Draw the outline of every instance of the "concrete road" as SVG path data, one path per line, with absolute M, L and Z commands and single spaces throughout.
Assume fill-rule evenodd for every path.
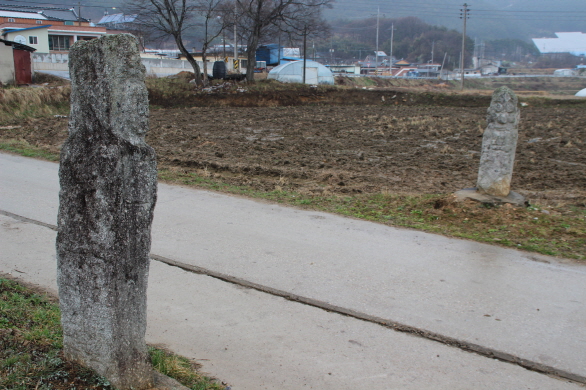
M 43 73 L 48 74 L 62 78 L 68 80 L 70 80 L 70 76 L 69 71 L 62 71 L 54 70 L 56 71 L 46 70 L 41 70 L 43 71 L 39 71 L 39 73 Z
M 537 382 L 517 376 L 528 372 L 514 365 L 463 352 L 443 344 L 453 344 L 582 382 L 586 373 L 586 297 L 586 266 L 567 261 L 344 218 L 282 207 L 185 188 L 161 185 L 153 229 L 153 253 L 180 263 L 185 268 L 202 267 L 210 274 L 231 279 L 237 286 L 155 262 L 151 273 L 149 330 L 150 340 L 169 344 L 173 349 L 193 357 L 202 351 L 212 351 L 223 342 L 231 353 L 213 355 L 205 369 L 243 388 L 300 388 L 302 383 L 320 388 L 391 388 L 439 388 L 494 388 L 495 382 L 504 384 L 498 388 L 525 388 L 519 383 L 536 383 L 526 388 L 559 388 L 566 383 L 536 373 Z M 58 187 L 55 164 L 0 154 L 0 210 L 55 225 Z M 442 368 L 423 356 L 446 356 L 444 350 L 455 353 L 454 360 Z M 242 287 L 237 284 L 288 296 L 314 306 L 303 305 Z M 218 328 L 217 344 L 195 337 L 177 341 L 186 334 L 212 334 Z M 342 341 L 346 336 L 323 323 L 354 327 L 353 337 Z M 392 331 L 378 324 L 394 326 L 432 338 L 438 342 Z M 324 365 L 349 370 L 347 375 L 324 374 Z M 164 306 L 186 318 L 184 323 L 158 310 Z M 0 270 L 14 272 L 19 263 L 2 260 Z M 37 255 L 54 268 L 52 241 L 47 255 Z M 499 367 L 488 376 L 489 369 L 482 365 L 491 363 Z M 52 232 L 46 228 L 25 222 L 26 227 Z M 362 387 L 347 378 L 365 378 Z M 350 353 L 347 347 L 360 348 L 358 356 Z M 50 287 L 54 279 L 36 282 Z M 33 270 L 21 270 L 30 280 Z M 252 368 L 261 365 L 262 375 Z

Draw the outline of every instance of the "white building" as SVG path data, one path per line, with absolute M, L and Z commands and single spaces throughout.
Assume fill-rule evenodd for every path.
M 556 38 L 534 38 L 533 42 L 542 55 L 543 54 L 569 53 L 576 56 L 586 56 L 586 34 L 579 32 L 558 32 L 554 34 L 558 37 Z

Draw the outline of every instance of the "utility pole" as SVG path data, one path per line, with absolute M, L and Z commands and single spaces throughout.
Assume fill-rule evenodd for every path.
M 330 45 L 330 64 L 333 64 L 333 55 L 334 51 L 333 46 L 333 35 L 331 36 Z
M 392 76 L 392 68 L 393 62 L 392 64 L 393 54 L 393 48 L 394 30 L 394 23 L 392 23 L 391 31 L 390 50 L 390 54 L 389 63 L 390 61 L 389 68 L 390 76 Z
M 225 34 L 225 30 L 222 30 L 222 37 L 223 53 L 224 61 L 226 61 L 226 51 Z
M 463 19 L 463 28 L 462 43 L 461 60 L 460 69 L 461 73 L 461 77 L 460 90 L 463 90 L 464 86 L 464 74 L 465 52 L 465 48 L 466 32 L 467 22 L 469 11 L 468 4 L 464 2 L 463 8 L 461 11 L 460 18 Z
M 304 26 L 303 35 L 303 81 L 302 81 L 304 85 L 306 82 L 306 60 L 307 34 L 307 25 Z
M 442 78 L 444 65 L 446 60 L 447 54 L 447 52 L 445 52 L 443 62 L 442 60 L 442 65 L 440 71 L 440 79 Z
M 376 43 L 375 62 L 375 75 L 378 75 L 378 62 L 379 42 L 379 23 L 380 11 L 380 7 L 377 7 L 377 15 L 376 34 Z
M 433 64 L 434 60 L 434 51 L 435 41 L 432 42 L 431 57 L 431 62 L 429 63 Z
M 237 64 L 238 58 L 237 38 L 237 21 L 236 23 L 237 17 L 237 6 L 238 2 L 235 1 L 234 6 L 234 25 L 233 29 L 234 35 L 234 59 L 233 57 L 234 64 Z

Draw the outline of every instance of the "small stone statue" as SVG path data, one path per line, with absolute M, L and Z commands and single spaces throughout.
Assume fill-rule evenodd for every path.
M 154 387 L 155 378 L 145 342 L 146 322 L 146 296 L 151 238 L 151 226 L 156 199 L 157 175 L 155 151 L 145 142 L 149 112 L 145 75 L 136 38 L 128 33 L 75 43 L 70 51 L 71 107 L 68 138 L 62 149 L 59 175 L 61 184 L 57 242 L 57 273 L 64 339 L 64 354 L 69 359 L 91 368 L 107 378 L 116 388 L 140 390 Z
M 518 108 L 518 100 L 513 91 L 506 87 L 501 87 L 494 92 L 487 117 L 488 126 L 484 132 L 477 186 L 479 192 L 494 196 L 505 197 L 509 195 L 518 135 L 518 127 L 520 116 L 520 112 Z
M 491 104 L 488 110 L 487 120 L 488 124 L 483 136 L 481 155 L 477 183 L 477 187 L 461 190 L 455 193 L 456 197 L 463 199 L 467 198 L 486 203 L 510 203 L 522 206 L 526 204 L 525 197 L 509 190 L 513 171 L 518 135 L 518 126 L 520 118 L 520 112 L 518 106 L 518 99 L 512 90 L 506 87 L 500 87 L 493 94 Z

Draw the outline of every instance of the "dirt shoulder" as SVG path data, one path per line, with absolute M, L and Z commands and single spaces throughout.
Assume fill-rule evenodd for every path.
M 315 194 L 340 193 L 449 193 L 475 185 L 485 121 L 486 107 L 462 107 L 430 105 L 408 105 L 394 92 L 385 92 L 389 101 L 400 99 L 399 104 L 359 105 L 321 105 L 277 107 L 196 107 L 152 110 L 148 142 L 157 151 L 160 167 L 172 167 L 201 170 L 234 184 L 245 184 L 261 190 L 288 189 Z M 586 119 L 582 105 L 534 106 L 523 107 L 512 189 L 534 199 L 582 203 L 586 201 L 586 152 Z M 51 118 L 28 119 L 15 126 L 5 126 L 0 129 L 0 138 L 22 140 L 49 151 L 58 152 L 67 135 L 67 118 Z
M 443 234 L 583 260 L 586 252 L 586 121 L 584 100 L 522 99 L 521 119 L 512 189 L 527 197 L 533 208 L 487 208 L 475 203 L 455 203 L 451 197 L 452 192 L 475 186 L 485 119 L 491 96 L 391 90 L 308 88 L 263 92 L 231 90 L 190 92 L 189 99 L 179 107 L 151 109 L 150 130 L 146 140 L 157 152 L 161 180 L 260 198 L 303 207 L 310 207 L 396 226 L 404 226 Z M 52 116 L 22 120 L 0 126 L 0 142 L 5 150 L 21 151 L 30 148 L 56 156 L 67 135 L 67 117 Z

